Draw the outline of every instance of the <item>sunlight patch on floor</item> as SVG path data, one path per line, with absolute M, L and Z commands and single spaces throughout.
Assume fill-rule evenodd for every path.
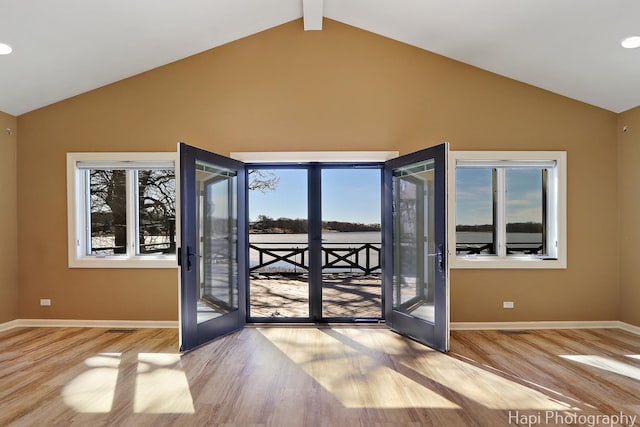
M 597 368 L 603 370 L 628 377 L 636 380 L 640 380 L 640 369 L 639 367 L 610 358 L 596 355 L 560 355 L 562 358 Z M 628 357 L 637 358 L 636 354 Z
M 91 369 L 81 374 L 64 386 L 61 394 L 65 404 L 72 408 L 79 413 L 107 413 L 111 411 L 114 399 L 120 364 L 120 353 L 102 353 L 96 356 L 88 358 L 84 362 L 86 366 Z
M 443 355 L 443 357 L 434 357 L 422 363 L 422 369 L 414 361 L 405 363 L 405 365 L 421 371 L 425 376 L 449 389 L 490 409 L 499 410 L 565 410 L 570 409 L 570 405 L 549 396 L 535 389 L 499 375 L 483 368 Z
M 168 353 L 140 353 L 137 357 L 136 375 L 134 379 L 120 378 L 121 370 L 126 369 L 122 362 L 122 353 L 102 353 L 85 359 L 84 364 L 88 369 L 66 384 L 61 393 L 64 403 L 79 413 L 108 413 L 112 411 L 114 402 L 117 396 L 128 395 L 131 384 L 135 384 L 133 407 L 134 413 L 169 414 L 193 414 L 195 410 L 187 378 L 180 365 L 181 355 Z
M 413 407 L 459 409 L 457 405 L 437 393 L 366 355 L 338 341 L 320 330 L 314 330 L 312 335 L 308 329 L 302 334 L 296 334 L 294 329 L 267 329 L 259 330 L 268 340 L 343 404 L 346 408 L 402 408 Z M 302 337 L 307 337 L 308 342 L 301 342 Z
M 175 414 L 195 413 L 193 402 L 187 378 L 180 366 L 181 354 L 151 353 L 140 353 L 138 357 L 138 361 L 134 405 L 134 413 Z
M 570 406 L 537 390 L 499 375 L 488 370 L 435 351 L 395 334 L 390 334 L 383 330 L 376 347 L 370 341 L 368 336 L 350 330 L 338 331 L 357 345 L 365 346 L 371 351 L 383 352 L 389 355 L 391 350 L 405 370 L 416 377 L 421 377 L 423 382 L 433 382 L 435 386 L 442 386 L 478 403 L 490 409 L 507 410 L 513 409 L 528 410 L 567 410 Z M 408 357 L 403 357 L 397 350 L 403 346 Z

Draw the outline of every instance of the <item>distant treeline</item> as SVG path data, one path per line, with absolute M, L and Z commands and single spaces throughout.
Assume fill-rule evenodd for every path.
M 541 223 L 527 222 L 521 222 L 517 223 L 508 223 L 505 230 L 509 233 L 543 233 L 543 227 Z M 456 231 L 465 232 L 493 232 L 493 225 L 489 224 L 485 224 L 483 225 L 456 225 Z
M 278 234 L 297 234 L 306 233 L 308 229 L 308 221 L 305 219 L 298 219 L 282 218 L 274 219 L 264 215 L 259 215 L 256 221 L 249 223 L 249 229 L 251 233 Z M 380 231 L 380 224 L 368 224 L 334 221 L 323 221 L 323 230 L 342 232 L 353 232 L 376 231 Z
M 355 223 L 347 222 L 331 221 L 323 222 L 323 229 L 341 232 L 355 232 L 378 231 L 382 230 L 380 224 L 371 224 Z

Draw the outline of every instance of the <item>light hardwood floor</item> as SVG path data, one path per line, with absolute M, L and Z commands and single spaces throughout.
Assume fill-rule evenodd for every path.
M 146 329 L 124 331 L 93 328 L 19 328 L 0 333 L 0 426 L 101 425 L 155 426 L 429 426 L 589 425 L 592 420 L 608 426 L 606 416 L 640 416 L 640 336 L 617 330 L 580 330 L 534 331 L 525 334 L 490 331 L 453 331 L 450 354 L 440 354 L 379 326 L 335 327 L 249 327 L 181 356 L 176 350 L 177 330 Z M 619 425 L 631 425 L 632 418 L 621 418 Z

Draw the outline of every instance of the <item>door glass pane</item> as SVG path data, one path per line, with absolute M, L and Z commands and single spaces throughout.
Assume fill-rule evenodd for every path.
M 544 254 L 544 235 L 546 212 L 545 213 L 546 201 L 545 188 L 546 170 L 542 168 L 507 168 L 505 172 L 506 188 L 506 217 L 507 255 L 528 254 Z
M 393 170 L 394 204 L 394 273 L 392 287 L 392 302 L 394 310 L 425 320 L 433 322 L 435 318 L 434 298 L 435 272 L 440 260 L 435 246 L 434 213 L 434 184 L 435 172 L 433 159 L 404 168 Z
M 196 254 L 199 289 L 198 314 L 198 324 L 232 311 L 238 309 L 237 230 L 236 193 L 237 177 L 235 172 L 222 169 L 196 161 L 196 180 L 198 199 L 197 207 L 198 215 L 199 247 Z
M 288 318 L 309 318 L 308 252 L 307 189 L 307 169 L 254 169 L 249 171 L 249 218 L 250 298 L 249 317 Z
M 381 177 L 380 169 L 326 169 L 322 170 L 322 277 L 322 318 L 346 317 L 367 318 L 380 318 L 382 313 L 381 300 L 381 276 L 380 261 L 381 239 L 381 193 L 380 189 Z
M 495 239 L 494 186 L 495 171 L 491 168 L 472 168 L 456 167 L 456 255 L 479 255 L 496 254 Z

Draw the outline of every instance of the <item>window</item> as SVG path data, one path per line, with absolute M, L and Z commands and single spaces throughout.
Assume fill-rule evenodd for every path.
M 450 249 L 450 264 L 452 268 L 566 268 L 566 152 L 478 152 L 452 151 L 450 155 L 449 200 L 449 229 Z
M 68 153 L 67 158 L 69 246 L 69 267 L 126 268 L 151 268 L 176 267 L 176 196 L 175 153 Z

